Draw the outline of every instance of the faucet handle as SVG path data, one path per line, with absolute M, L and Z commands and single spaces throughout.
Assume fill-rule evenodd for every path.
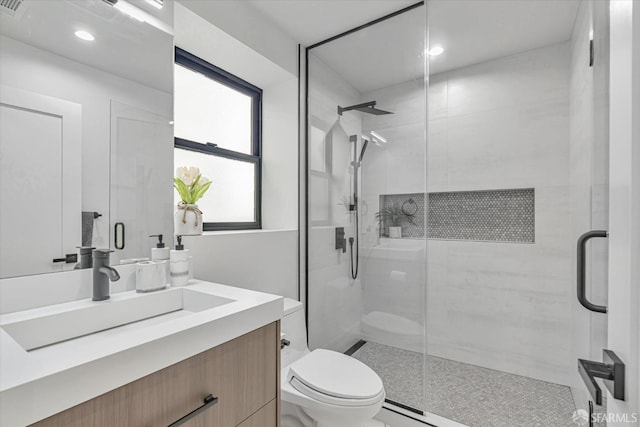
M 93 257 L 96 258 L 108 259 L 110 257 L 110 253 L 115 251 L 109 249 L 94 249 L 93 252 Z

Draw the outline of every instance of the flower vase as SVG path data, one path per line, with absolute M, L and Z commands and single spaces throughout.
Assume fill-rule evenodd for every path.
M 174 235 L 201 235 L 203 232 L 202 211 L 199 210 L 198 205 L 192 204 L 179 203 L 177 206 L 177 210 L 174 216 Z
M 389 229 L 389 237 L 392 238 L 401 238 L 402 236 L 402 227 L 400 226 L 390 226 Z

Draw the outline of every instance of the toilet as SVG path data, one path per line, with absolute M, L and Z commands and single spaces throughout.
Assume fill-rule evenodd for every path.
M 283 422 L 283 427 L 362 427 L 385 426 L 372 418 L 381 410 L 385 397 L 385 391 L 380 377 L 370 368 L 358 360 L 338 352 L 322 349 L 310 351 L 307 346 L 304 312 L 302 303 L 285 297 L 284 302 L 284 317 L 281 323 L 282 336 L 290 343 L 282 349 L 281 360 L 281 391 Z

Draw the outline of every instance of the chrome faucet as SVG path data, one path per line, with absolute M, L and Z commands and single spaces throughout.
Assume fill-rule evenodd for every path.
M 110 253 L 114 251 L 108 249 L 95 249 L 93 252 L 93 301 L 100 301 L 110 299 L 110 281 L 116 281 L 120 279 L 119 273 L 109 265 L 110 261 Z

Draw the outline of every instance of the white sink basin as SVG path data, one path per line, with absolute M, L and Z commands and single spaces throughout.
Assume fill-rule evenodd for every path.
M 0 325 L 24 350 L 29 351 L 96 333 L 137 323 L 143 324 L 155 324 L 221 306 L 236 301 L 234 300 L 187 288 L 174 288 L 152 293 L 125 292 L 113 295 L 109 300 L 96 302 L 89 300 L 83 300 L 26 311 L 3 321 Z
M 282 318 L 283 312 L 283 297 L 215 283 L 194 280 L 185 288 L 171 288 L 146 294 L 129 291 L 111 293 L 111 300 L 96 302 L 85 299 L 0 314 L 0 426 L 16 426 L 29 425 L 217 346 Z M 31 276 L 20 297 L 27 298 L 38 290 L 49 292 L 40 282 L 41 277 Z M 75 283 L 66 290 L 82 287 L 82 273 L 75 278 L 70 274 Z M 121 277 L 126 270 L 125 266 L 120 268 Z M 135 275 L 135 268 L 130 268 L 129 274 Z

